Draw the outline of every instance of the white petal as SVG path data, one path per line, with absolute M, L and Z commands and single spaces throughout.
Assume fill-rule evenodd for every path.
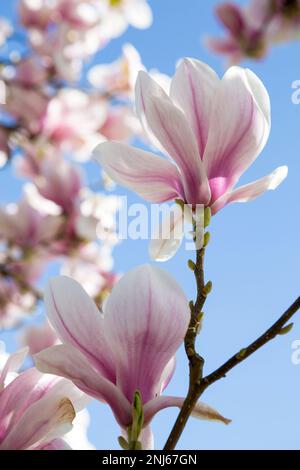
M 105 328 L 103 317 L 95 304 L 80 285 L 73 279 L 64 276 L 61 276 L 51 279 L 45 292 L 45 302 L 48 318 L 62 341 L 70 344 L 79 349 L 82 353 L 86 355 L 96 368 L 107 377 L 113 380 L 115 375 L 113 356 Z
M 181 245 L 184 233 L 184 222 L 183 211 L 179 205 L 175 205 L 170 212 L 168 217 L 165 217 L 160 227 L 157 228 L 149 246 L 149 254 L 152 260 L 164 262 L 168 260 L 175 255 Z
M 268 190 L 275 190 L 283 181 L 287 177 L 288 171 L 288 167 L 286 166 L 279 167 L 270 174 L 258 180 L 248 184 L 240 187 L 232 191 L 227 193 L 217 200 L 211 207 L 212 213 L 215 213 L 227 204 L 235 202 L 246 202 L 252 200 L 256 198 Z
M 186 58 L 180 63 L 172 80 L 170 95 L 172 100 L 182 109 L 190 124 L 197 141 L 200 156 L 203 157 L 204 152 L 208 136 L 210 121 L 210 115 L 214 97 L 220 80 L 214 70 L 204 63 L 198 60 Z
M 105 318 L 108 323 L 109 333 L 116 357 L 117 369 L 117 384 L 130 402 L 136 390 L 140 390 L 144 403 L 160 392 L 162 376 L 166 366 L 175 353 L 182 342 L 187 329 L 190 315 L 187 299 L 181 288 L 170 275 L 155 266 L 145 265 L 136 268 L 126 274 L 114 287 L 105 306 Z
M 100 163 L 107 174 L 116 182 L 132 190 L 145 199 L 151 202 L 155 203 L 167 201 L 178 197 L 182 197 L 183 191 L 180 179 L 180 175 L 175 165 L 168 161 L 151 153 L 139 149 L 135 149 L 123 144 L 116 142 L 107 142 L 99 145 L 94 151 L 94 157 Z

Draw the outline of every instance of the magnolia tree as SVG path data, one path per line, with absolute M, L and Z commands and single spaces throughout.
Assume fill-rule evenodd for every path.
M 152 23 L 151 9 L 145 0 L 21 0 L 18 5 L 19 26 L 15 28 L 4 19 L 0 23 L 0 37 L 3 53 L 1 68 L 2 103 L 1 108 L 1 165 L 10 168 L 24 184 L 21 200 L 0 208 L 0 328 L 21 328 L 23 348 L 8 356 L 3 347 L 0 353 L 0 450 L 52 450 L 93 448 L 84 435 L 90 419 L 85 408 L 92 398 L 108 404 L 120 428 L 119 445 L 126 450 L 151 449 L 155 446 L 150 424 L 154 416 L 167 407 L 178 407 L 178 416 L 166 439 L 165 450 L 174 450 L 190 416 L 229 424 L 231 420 L 200 400 L 205 390 L 275 337 L 290 332 L 290 320 L 300 307 L 299 297 L 268 330 L 208 375 L 204 374 L 204 358 L 198 353 L 196 339 L 201 330 L 204 304 L 213 284 L 205 278 L 205 253 L 210 242 L 209 219 L 228 204 L 252 200 L 269 190 L 275 190 L 287 176 L 287 166 L 282 166 L 258 180 L 242 186 L 238 181 L 261 153 L 269 137 L 271 116 L 268 92 L 258 77 L 249 70 L 233 66 L 220 78 L 209 66 L 198 60 L 187 58 L 179 61 L 173 78 L 146 71 L 136 50 L 129 44 L 124 46 L 122 56 L 111 64 L 97 64 L 87 68 L 86 63 L 113 38 L 123 33 L 129 24 L 144 29 Z M 108 192 L 116 182 L 153 204 L 172 203 L 150 242 L 149 252 L 154 264 L 138 266 L 122 276 L 112 271 L 112 249 L 119 240 L 115 216 L 120 204 L 119 198 Z M 195 300 L 189 301 L 178 282 L 157 265 L 157 261 L 168 261 L 180 247 L 184 234 L 190 234 L 194 252 L 187 266 L 195 275 Z M 286 26 L 286 33 L 296 29 L 297 9 L 281 2 L 254 2 L 252 13 L 256 19 L 268 14 L 269 28 L 264 18 L 264 41 L 272 41 L 279 24 Z M 253 36 L 240 9 L 228 5 L 218 10 L 231 35 L 222 50 L 236 60 L 249 52 L 244 38 Z M 164 392 L 175 371 L 175 354 L 183 343 L 189 366 L 189 387 L 185 396 L 168 396 Z M 39 303 L 46 308 L 47 318 L 41 325 L 23 326 Z M 97 163 L 97 181 L 89 185 L 85 176 L 91 156 Z M 48 278 L 53 265 L 64 274 L 49 280 L 43 290 L 42 278 Z M 140 138 L 151 151 L 130 147 L 129 140 Z M 23 366 L 27 354 L 33 357 L 34 367 Z

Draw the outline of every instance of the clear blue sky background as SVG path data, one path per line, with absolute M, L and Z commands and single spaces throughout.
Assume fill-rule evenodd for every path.
M 249 182 L 266 174 L 279 165 L 289 165 L 289 177 L 277 191 L 270 192 L 254 202 L 227 207 L 214 218 L 211 227 L 212 241 L 208 250 L 206 265 L 207 279 L 213 280 L 214 288 L 205 308 L 205 324 L 198 342 L 200 351 L 206 359 L 205 371 L 210 371 L 262 333 L 289 305 L 299 293 L 299 233 L 300 107 L 291 103 L 291 82 L 300 78 L 299 59 L 299 42 L 276 47 L 264 62 L 247 64 L 264 80 L 271 96 L 273 125 L 268 145 L 256 162 L 243 178 L 241 182 Z M 234 422 L 229 426 L 190 420 L 179 445 L 180 449 L 300 449 L 300 366 L 291 364 L 292 341 L 300 338 L 300 318 L 298 314 L 293 332 L 274 341 L 229 374 L 227 378 L 213 385 L 205 394 L 202 400 L 214 406 Z M 119 56 L 124 41 L 133 43 L 138 49 L 146 66 L 169 74 L 173 74 L 175 62 L 183 56 L 190 56 L 206 61 L 222 75 L 223 71 L 222 59 L 208 52 L 202 42 L 203 36 L 222 33 L 212 12 L 217 1 L 154 0 L 150 2 L 154 15 L 154 24 L 149 30 L 141 31 L 129 29 L 125 35 L 112 43 L 98 55 L 99 61 L 106 62 Z M 94 402 L 90 408 L 93 414 L 90 437 L 98 449 L 117 449 L 116 437 L 120 433 L 107 406 Z M 115 268 L 124 272 L 138 264 L 149 262 L 146 241 L 126 241 L 115 250 Z M 177 256 L 163 266 L 181 283 L 189 298 L 194 298 L 195 289 L 192 277 L 186 267 L 187 253 L 182 249 Z M 157 449 L 161 448 L 174 421 L 176 410 L 165 410 L 153 422 Z M 187 366 L 185 356 L 181 350 L 175 377 L 167 390 L 168 394 L 184 395 L 187 387 Z M 1 172 L 0 176 L 1 200 L 9 201 L 18 197 L 20 186 L 16 183 L 12 185 L 7 172 Z M 11 16 L 12 2 L 1 2 L 0 14 Z M 11 350 L 15 345 L 14 333 L 7 333 L 3 336 Z M 130 202 L 139 201 L 135 195 L 129 194 Z M 120 188 L 119 194 L 127 194 Z

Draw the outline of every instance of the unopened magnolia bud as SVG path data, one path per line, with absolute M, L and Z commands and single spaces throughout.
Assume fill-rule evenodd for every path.
M 208 244 L 210 240 L 210 232 L 206 232 L 204 235 L 203 247 L 206 247 Z
M 292 329 L 294 325 L 294 323 L 291 323 L 286 326 L 282 328 L 278 334 L 280 335 L 284 335 L 289 333 Z
M 125 438 L 123 436 L 119 436 L 118 439 L 119 444 L 122 449 L 125 450 L 129 450 L 129 445 Z
M 242 359 L 244 358 L 247 352 L 247 348 L 245 348 L 241 350 L 237 355 L 237 359 L 241 360 Z
M 212 290 L 212 282 L 210 281 L 208 281 L 206 285 L 205 285 L 203 289 L 203 293 L 204 295 L 208 295 Z
M 196 263 L 195 265 L 194 261 L 190 260 L 188 260 L 188 267 L 193 271 L 197 270 L 196 269 Z
M 211 219 L 211 211 L 210 207 L 206 207 L 204 210 L 204 226 L 205 228 L 209 226 Z

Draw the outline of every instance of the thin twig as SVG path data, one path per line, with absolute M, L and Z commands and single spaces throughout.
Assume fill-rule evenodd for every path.
M 189 369 L 190 373 L 188 394 L 181 409 L 173 428 L 164 448 L 164 450 L 170 450 L 174 449 L 199 397 L 198 390 L 201 383 L 203 372 L 204 360 L 196 351 L 196 339 L 200 326 L 203 314 L 202 309 L 206 300 L 207 294 L 205 291 L 204 266 L 205 247 L 196 250 L 196 263 L 189 261 L 190 265 L 193 269 L 197 286 L 197 297 L 195 303 L 190 302 L 191 317 L 188 329 L 184 341 L 186 353 L 189 361 Z M 194 222 L 194 231 L 196 231 L 196 222 Z
M 185 338 L 185 348 L 189 360 L 190 380 L 188 393 L 164 448 L 164 450 L 174 450 L 198 400 L 205 390 L 211 385 L 225 376 L 229 371 L 242 362 L 255 352 L 277 336 L 289 332 L 292 326 L 287 324 L 293 316 L 300 308 L 300 296 L 295 301 L 273 325 L 262 335 L 247 347 L 242 349 L 221 366 L 213 372 L 205 377 L 203 377 L 203 373 L 204 359 L 196 352 L 195 345 L 197 333 L 202 314 L 201 311 L 205 302 L 207 294 L 207 288 L 204 281 L 204 260 L 205 248 L 197 251 L 196 260 L 196 264 L 194 270 L 197 286 L 197 298 L 195 304 L 191 303 L 191 318 L 189 328 Z
M 207 387 L 209 386 L 218 380 L 226 376 L 227 373 L 233 368 L 246 359 L 255 352 L 277 336 L 284 333 L 290 330 L 289 324 L 286 331 L 285 331 L 284 327 L 300 308 L 300 296 L 295 301 L 273 325 L 262 335 L 256 340 L 247 347 L 243 349 L 233 356 L 226 362 L 212 373 L 202 379 L 203 384 Z

